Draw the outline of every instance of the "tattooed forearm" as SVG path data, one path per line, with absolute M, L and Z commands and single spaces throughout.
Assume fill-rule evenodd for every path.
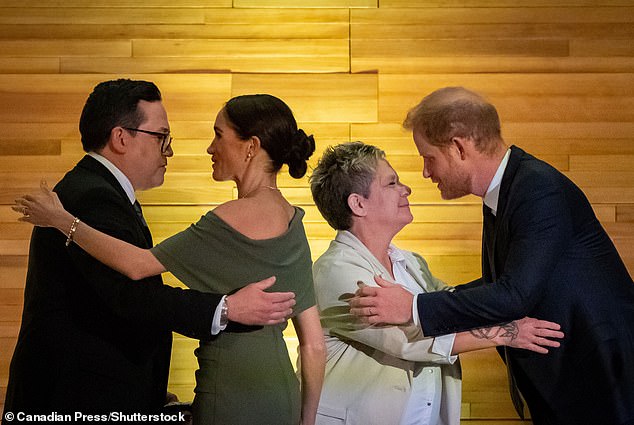
M 514 321 L 500 326 L 500 330 L 501 330 L 500 336 L 503 338 L 507 338 L 510 342 L 514 341 L 517 337 L 519 333 L 519 329 L 517 323 Z
M 516 339 L 518 335 L 519 330 L 517 325 L 515 322 L 511 322 L 500 326 L 496 326 L 483 328 L 474 329 L 469 331 L 473 336 L 479 339 L 485 339 L 492 340 L 498 337 L 503 338 L 510 342 Z

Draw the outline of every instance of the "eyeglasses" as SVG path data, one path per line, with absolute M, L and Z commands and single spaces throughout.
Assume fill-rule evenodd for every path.
M 166 153 L 170 147 L 173 140 L 170 133 L 165 133 L 150 131 L 136 128 L 132 128 L 122 127 L 129 131 L 136 131 L 152 135 L 158 138 L 161 143 L 161 152 Z

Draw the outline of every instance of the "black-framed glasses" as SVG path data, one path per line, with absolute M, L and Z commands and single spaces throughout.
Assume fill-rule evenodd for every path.
M 129 131 L 136 131 L 152 135 L 158 138 L 161 143 L 161 152 L 166 153 L 171 145 L 173 139 L 170 133 L 165 133 L 157 132 L 146 130 L 136 128 L 132 128 L 122 127 Z

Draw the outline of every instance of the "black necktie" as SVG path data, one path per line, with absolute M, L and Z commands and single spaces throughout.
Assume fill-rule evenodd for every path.
M 142 210 L 141 206 L 138 201 L 135 200 L 134 205 L 133 203 L 135 211 L 138 217 L 141 221 L 145 227 L 149 227 L 148 226 L 143 216 Z
M 496 217 L 488 206 L 483 205 L 483 222 L 484 230 L 483 234 L 486 251 L 482 254 L 488 256 L 490 270 L 492 281 L 495 282 L 496 277 L 494 247 L 495 231 L 495 225 Z M 509 351 L 507 346 L 504 346 L 504 360 L 506 365 L 509 387 L 510 396 L 515 409 L 521 419 L 524 420 L 524 402 L 517 386 L 516 380 L 511 368 Z

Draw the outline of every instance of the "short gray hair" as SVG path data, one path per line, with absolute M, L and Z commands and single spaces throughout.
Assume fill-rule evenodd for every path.
M 357 142 L 349 142 L 328 147 L 320 159 L 310 178 L 311 192 L 316 205 L 327 222 L 336 230 L 348 230 L 352 223 L 352 212 L 348 205 L 349 194 L 356 193 L 368 198 L 371 184 L 375 177 L 378 161 L 385 158 L 385 152 L 375 146 Z

